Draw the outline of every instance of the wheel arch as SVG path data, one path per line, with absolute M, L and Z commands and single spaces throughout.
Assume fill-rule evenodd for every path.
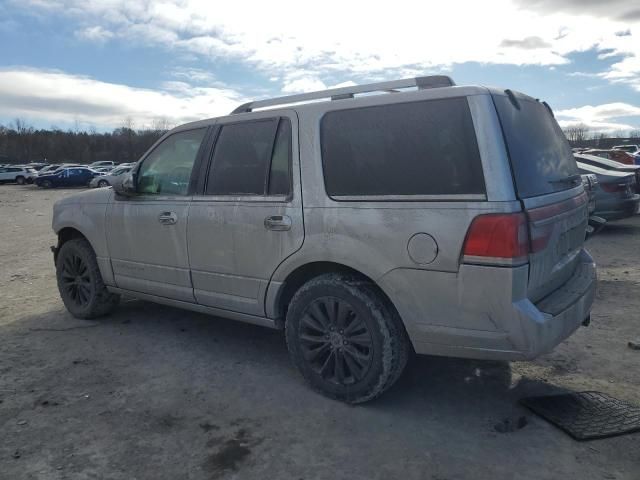
M 84 238 L 91 246 L 91 243 L 86 235 L 84 235 L 81 231 L 74 227 L 68 226 L 60 229 L 57 233 L 58 241 L 57 246 L 54 253 L 54 260 L 57 260 L 57 254 L 60 249 L 62 245 L 70 240 L 78 238 Z
M 359 277 L 372 284 L 375 289 L 389 306 L 395 310 L 399 317 L 398 311 L 390 297 L 374 279 L 357 269 L 342 263 L 327 261 L 314 261 L 303 264 L 297 267 L 287 274 L 284 281 L 276 285 L 270 285 L 267 300 L 266 310 L 269 315 L 283 325 L 289 303 L 300 287 L 312 279 L 321 275 L 331 273 L 337 273 L 350 274 Z

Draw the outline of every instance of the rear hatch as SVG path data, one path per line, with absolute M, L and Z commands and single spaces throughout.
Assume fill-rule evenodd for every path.
M 581 178 L 569 144 L 547 105 L 531 98 L 505 91 L 504 95 L 494 93 L 493 98 L 500 120 L 513 174 L 516 191 L 528 220 L 530 240 L 528 297 L 531 301 L 537 302 L 565 283 L 574 273 L 584 241 L 588 217 L 588 199 L 581 182 Z

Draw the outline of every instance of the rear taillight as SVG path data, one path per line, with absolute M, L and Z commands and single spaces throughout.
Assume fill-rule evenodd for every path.
M 600 185 L 603 190 L 609 193 L 623 193 L 627 191 L 628 184 L 624 183 L 601 183 Z
M 524 213 L 511 213 L 509 214 L 490 214 L 480 215 L 475 218 L 468 230 L 463 250 L 464 261 L 469 263 L 510 264 L 525 263 L 529 252 L 529 239 L 527 223 L 527 219 Z

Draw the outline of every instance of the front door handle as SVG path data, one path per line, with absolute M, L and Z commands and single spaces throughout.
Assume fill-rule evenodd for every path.
M 276 231 L 287 231 L 291 229 L 292 222 L 290 217 L 285 215 L 273 215 L 265 218 L 264 223 L 266 229 Z
M 161 224 L 166 225 L 173 225 L 177 223 L 177 218 L 178 220 L 177 214 L 173 212 L 163 212 L 158 216 L 158 220 Z

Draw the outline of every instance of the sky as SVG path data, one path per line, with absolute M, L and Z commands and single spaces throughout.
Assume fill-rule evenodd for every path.
M 200 0 L 141 1 L 137 0 L 0 0 L 0 124 L 10 125 L 17 117 L 38 128 L 56 127 L 103 131 L 129 124 L 141 129 L 167 122 L 172 125 L 226 114 L 245 101 L 348 85 L 434 74 L 450 75 L 458 85 L 484 85 L 515 89 L 550 103 L 562 127 L 584 123 L 593 131 L 612 133 L 640 129 L 640 3 L 636 0 L 509 0 L 383 3 L 375 1 L 278 1 L 264 2 Z

